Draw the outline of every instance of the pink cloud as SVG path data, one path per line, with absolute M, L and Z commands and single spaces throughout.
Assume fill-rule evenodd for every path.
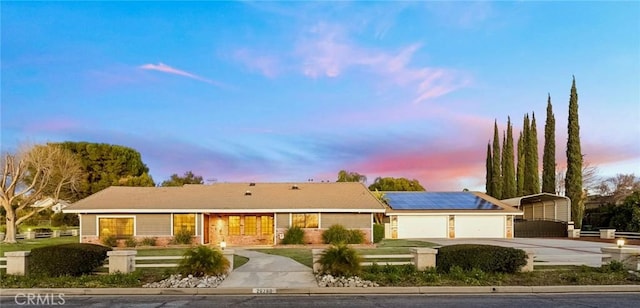
M 277 60 L 275 57 L 263 56 L 259 56 L 246 49 L 241 49 L 236 51 L 234 55 L 235 59 L 241 62 L 251 69 L 260 71 L 264 75 L 271 78 L 275 77 L 278 74 L 280 70 L 278 66 Z
M 225 86 L 222 83 L 205 78 L 185 71 L 174 68 L 163 63 L 156 64 L 145 64 L 138 67 L 141 69 L 158 71 L 166 73 L 171 74 L 187 77 L 196 80 L 204 82 L 216 86 L 221 87 Z
M 453 69 L 429 67 L 411 67 L 410 63 L 414 55 L 420 48 L 420 44 L 415 44 L 405 47 L 396 54 L 367 48 L 362 48 L 350 42 L 344 29 L 338 26 L 321 23 L 310 29 L 304 39 L 300 40 L 295 51 L 302 59 L 302 74 L 314 78 L 323 77 L 336 78 L 348 70 L 354 68 L 361 68 L 382 78 L 383 83 L 391 82 L 396 85 L 406 87 L 414 87 L 416 93 L 412 103 L 418 103 L 441 96 L 466 86 L 470 83 L 470 78 L 464 73 Z

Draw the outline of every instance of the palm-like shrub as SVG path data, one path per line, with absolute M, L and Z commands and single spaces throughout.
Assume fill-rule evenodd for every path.
M 197 277 L 207 275 L 214 275 L 218 276 L 228 272 L 230 265 L 229 261 L 224 256 L 222 252 L 216 249 L 212 249 L 206 246 L 200 245 L 186 251 L 179 265 L 179 272 L 185 275 L 193 275 Z
M 304 231 L 302 228 L 295 226 L 288 228 L 284 235 L 284 237 L 282 241 L 282 244 L 288 245 L 289 244 L 304 244 Z
M 336 276 L 354 276 L 359 274 L 361 270 L 360 264 L 362 259 L 356 250 L 344 244 L 338 244 L 326 249 L 317 262 L 322 266 L 322 273 L 329 274 Z

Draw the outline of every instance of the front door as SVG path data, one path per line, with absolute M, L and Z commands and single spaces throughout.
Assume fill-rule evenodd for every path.
M 227 225 L 225 217 L 211 215 L 209 221 L 209 235 L 210 243 L 215 245 L 219 245 L 221 241 L 225 240 L 228 234 Z

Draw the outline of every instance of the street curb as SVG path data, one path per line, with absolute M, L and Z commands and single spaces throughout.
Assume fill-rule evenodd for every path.
M 372 294 L 430 294 L 434 295 L 447 294 L 502 294 L 509 293 L 513 294 L 534 293 L 593 293 L 604 292 L 608 293 L 617 292 L 640 292 L 640 285 L 589 285 L 585 286 L 490 286 L 458 287 L 385 287 L 359 288 L 250 288 L 45 288 L 23 289 L 0 289 L 0 296 L 13 296 L 27 294 L 63 294 L 67 296 L 105 296 L 128 295 L 231 295 L 269 295 L 278 294 L 301 295 L 326 295 L 330 294 L 337 295 L 359 294 L 363 295 Z

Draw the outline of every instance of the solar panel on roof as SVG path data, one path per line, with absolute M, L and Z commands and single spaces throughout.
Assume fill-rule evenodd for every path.
M 417 192 L 413 193 L 401 192 L 386 192 L 384 196 L 388 201 L 389 206 L 393 209 L 402 210 L 500 210 L 500 207 L 469 192 Z

